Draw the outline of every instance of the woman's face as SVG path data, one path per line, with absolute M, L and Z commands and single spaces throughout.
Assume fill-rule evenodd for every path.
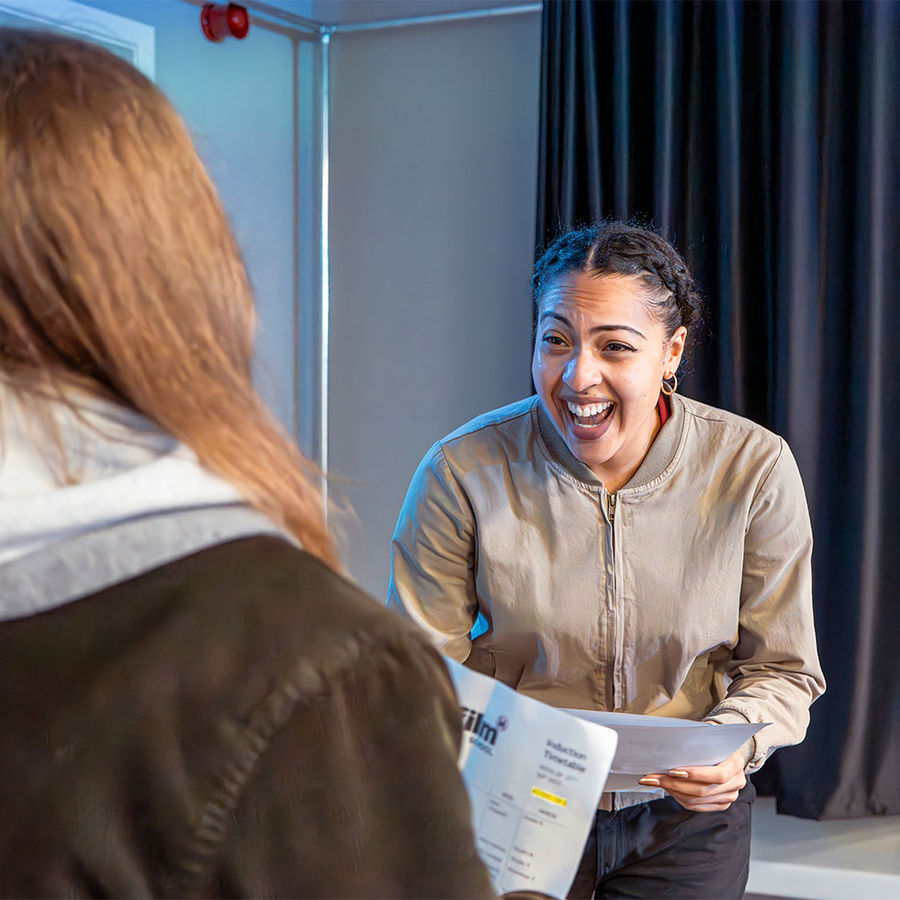
M 547 285 L 540 299 L 532 373 L 540 400 L 572 454 L 591 469 L 611 492 L 625 484 L 640 464 L 658 431 L 657 404 L 663 378 L 675 373 L 683 351 L 686 329 L 681 326 L 669 340 L 662 325 L 651 315 L 642 297 L 639 276 L 591 275 L 571 271 Z

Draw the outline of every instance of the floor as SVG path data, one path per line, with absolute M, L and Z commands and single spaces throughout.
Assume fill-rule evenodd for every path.
M 754 804 L 750 876 L 744 900 L 900 900 L 900 816 L 820 821 L 777 815 L 773 797 L 759 797 Z
M 781 896 L 776 896 L 769 894 L 757 894 L 748 892 L 743 895 L 742 900 L 791 900 L 793 899 Z

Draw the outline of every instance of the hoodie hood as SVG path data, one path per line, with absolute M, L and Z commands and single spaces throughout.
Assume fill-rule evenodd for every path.
M 0 621 L 35 614 L 94 592 L 211 545 L 242 536 L 281 532 L 273 522 L 250 506 L 233 486 L 202 467 L 193 452 L 139 413 L 81 392 L 70 396 L 72 406 L 56 401 L 21 396 L 0 386 Z M 65 455 L 57 452 L 56 435 Z

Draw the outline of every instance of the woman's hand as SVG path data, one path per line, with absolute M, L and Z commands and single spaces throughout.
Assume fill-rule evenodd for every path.
M 697 766 L 671 770 L 667 773 L 646 775 L 639 783 L 646 786 L 657 786 L 664 789 L 686 809 L 697 812 L 720 811 L 728 808 L 746 783 L 743 754 L 739 748 L 727 759 L 715 766 Z

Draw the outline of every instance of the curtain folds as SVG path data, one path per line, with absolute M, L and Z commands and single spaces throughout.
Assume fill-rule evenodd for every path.
M 544 0 L 537 236 L 541 245 L 562 229 L 606 216 L 634 218 L 657 225 L 685 253 L 708 301 L 707 328 L 686 381 L 686 393 L 756 420 L 787 437 L 804 475 L 816 538 L 814 569 L 817 628 L 829 692 L 814 705 L 808 738 L 800 747 L 779 750 L 763 771 L 783 813 L 824 818 L 900 812 L 900 481 L 896 456 L 900 443 L 900 380 L 891 352 L 900 349 L 900 190 L 898 183 L 898 112 L 900 4 L 884 2 L 708 2 Z

